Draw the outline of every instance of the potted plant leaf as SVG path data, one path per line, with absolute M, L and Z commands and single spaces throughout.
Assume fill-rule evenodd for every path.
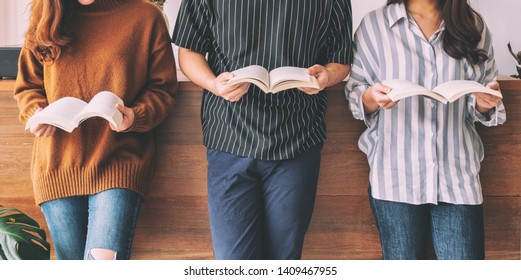
M 169 23 L 168 17 L 167 16 L 164 12 L 164 5 L 166 1 L 167 0 L 150 0 L 150 2 L 154 3 L 156 5 L 160 8 L 163 13 L 163 16 L 165 20 L 165 22 L 168 28 L 169 28 Z M 169 33 L 171 30 L 169 29 Z
M 518 74 L 517 76 L 513 75 L 514 77 L 521 78 L 521 51 L 517 52 L 517 54 L 513 52 L 510 42 L 507 45 L 509 51 L 512 56 L 513 56 L 516 61 L 516 67 Z
M 50 260 L 50 245 L 46 240 L 46 234 L 36 221 L 17 209 L 13 208 L 6 208 L 0 205 L 0 260 Z
M 151 2 L 155 3 L 157 5 L 162 9 L 164 4 L 166 1 L 167 0 L 151 0 Z

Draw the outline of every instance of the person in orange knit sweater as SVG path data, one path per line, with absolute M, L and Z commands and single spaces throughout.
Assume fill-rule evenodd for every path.
M 176 68 L 169 34 L 162 12 L 154 4 L 144 0 L 34 0 L 32 4 L 29 26 L 19 60 L 19 66 L 14 95 L 20 110 L 19 118 L 23 124 L 33 115 L 54 101 L 67 96 L 76 97 L 88 102 L 99 91 L 112 91 L 124 101 L 124 106 L 117 106 L 124 116 L 120 127 L 113 127 L 102 118 L 89 118 L 70 133 L 47 124 L 34 125 L 29 129 L 35 136 L 31 167 L 31 173 L 36 204 L 40 205 L 48 225 L 58 259 L 129 259 L 133 235 L 138 214 L 154 172 L 156 151 L 153 130 L 166 116 L 172 107 L 177 86 Z

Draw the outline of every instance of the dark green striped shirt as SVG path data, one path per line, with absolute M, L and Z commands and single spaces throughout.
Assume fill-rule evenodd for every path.
M 208 61 L 211 68 L 216 75 L 251 65 L 260 65 L 269 70 L 283 66 L 294 66 L 307 68 L 315 64 L 339 63 L 350 64 L 352 59 L 352 33 L 351 4 L 348 0 L 190 0 L 182 3 L 173 34 L 173 42 L 181 47 L 208 54 Z M 293 89 L 273 94 L 265 94 L 258 87 L 251 85 L 248 93 L 237 102 L 229 102 L 207 91 L 204 92 L 202 107 L 202 120 L 204 143 L 207 147 L 241 156 L 267 160 L 278 160 L 294 158 L 303 151 L 324 141 L 326 133 L 324 118 L 327 106 L 327 96 L 325 91 L 313 96 Z

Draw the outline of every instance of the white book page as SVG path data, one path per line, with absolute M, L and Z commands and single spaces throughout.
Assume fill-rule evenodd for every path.
M 482 92 L 491 94 L 500 97 L 502 97 L 501 93 L 486 87 L 479 83 L 475 81 L 469 80 L 456 80 L 441 84 L 434 88 L 434 91 L 442 95 L 451 102 L 469 93 L 478 92 Z
M 69 132 L 73 130 L 75 126 L 74 121 L 76 114 L 82 110 L 87 104 L 87 103 L 79 99 L 71 97 L 64 97 L 48 105 L 46 108 L 39 112 L 34 114 L 28 121 L 25 128 L 26 130 L 35 125 L 40 124 L 48 124 L 53 125 L 62 129 Z
M 228 85 L 232 85 L 247 82 L 252 83 L 256 85 L 267 93 L 269 85 L 269 74 L 267 70 L 261 66 L 257 65 L 252 65 L 244 68 L 239 69 L 232 72 L 235 76 L 227 82 Z
M 414 83 L 407 80 L 395 79 L 391 79 L 389 80 L 385 80 L 381 83 L 393 89 L 388 93 L 388 97 L 393 101 L 396 101 L 406 97 L 417 95 L 424 95 L 429 96 L 443 103 L 447 103 L 447 100 L 443 96 L 424 87 Z
M 291 88 L 300 87 L 307 87 L 318 88 L 318 82 L 316 82 L 316 78 L 306 73 L 307 69 L 305 68 L 287 66 L 274 69 L 270 73 L 270 81 L 273 92 L 276 92 Z
M 84 120 L 90 117 L 101 117 L 105 119 L 115 126 L 115 127 L 119 127 L 123 118 L 122 113 L 114 106 L 117 104 L 123 104 L 123 101 L 117 96 L 113 93 L 109 91 L 102 91 L 95 95 L 91 100 L 78 115 L 76 119 L 77 123 L 80 123 Z

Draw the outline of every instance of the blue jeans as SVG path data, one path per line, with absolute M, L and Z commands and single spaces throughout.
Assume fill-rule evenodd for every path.
M 47 222 L 53 242 L 57 259 L 73 260 L 94 259 L 91 249 L 107 249 L 113 251 L 115 255 L 114 259 L 123 260 L 130 259 L 131 245 L 138 215 L 143 199 L 138 193 L 127 189 L 115 188 L 93 195 L 69 197 L 49 201 L 41 204 L 41 208 Z
M 312 216 L 320 165 L 320 153 L 323 145 L 319 144 L 294 159 L 275 161 L 266 161 L 236 156 L 231 154 L 208 148 L 207 154 L 208 162 L 208 199 L 211 233 L 215 259 L 300 259 L 305 235 Z
M 466 260 L 485 259 L 483 209 L 482 205 L 457 205 L 444 203 L 416 205 L 375 199 L 369 194 L 371 209 L 379 232 L 382 249 L 383 259 L 404 260 L 425 259 L 427 255 L 428 236 L 431 235 L 434 250 L 437 258 L 443 260 Z

